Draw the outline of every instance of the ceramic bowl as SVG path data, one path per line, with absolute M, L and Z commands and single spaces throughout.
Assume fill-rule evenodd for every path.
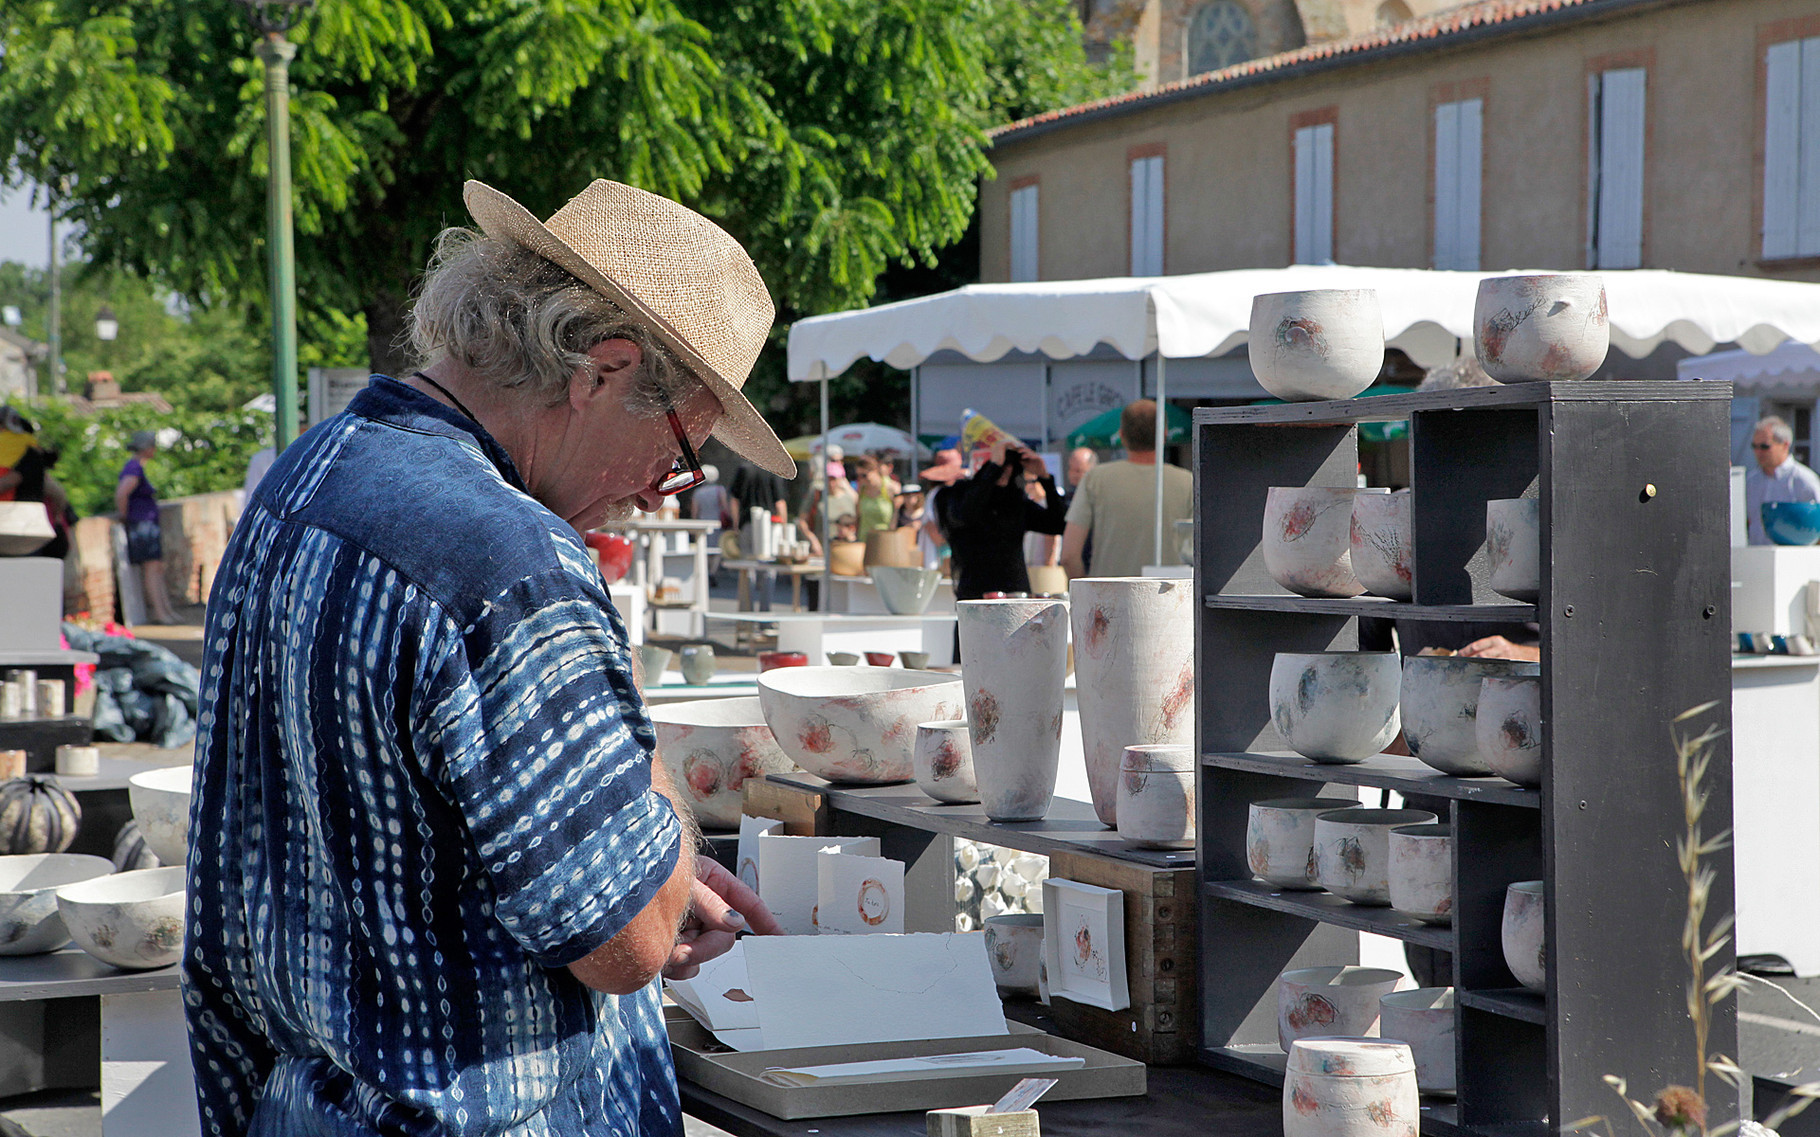
M 868 665 L 879 667 L 890 667 L 896 660 L 895 654 L 891 652 L 869 651 L 863 653 Z
M 737 830 L 742 813 L 742 785 L 749 778 L 793 771 L 797 767 L 776 743 L 762 713 L 759 699 L 755 696 L 674 702 L 650 707 L 648 712 L 656 733 L 658 755 L 672 781 L 704 829 Z
M 809 661 L 806 653 L 794 651 L 762 651 L 757 654 L 759 671 L 763 672 L 782 667 L 797 667 L 808 666 Z
M 1546 946 L 1544 886 L 1541 880 L 1512 883 L 1508 886 L 1502 920 L 1501 937 L 1504 958 L 1512 974 L 1523 987 L 1537 991 L 1544 991 L 1546 987 Z
M 1351 487 L 1270 487 L 1267 494 L 1261 544 L 1263 559 L 1271 578 L 1284 588 L 1302 596 L 1347 598 L 1359 595 L 1364 589 L 1352 571 L 1350 538 L 1354 498 L 1361 493 L 1389 494 L 1387 490 L 1361 490 Z
M 0 956 L 33 955 L 56 950 L 71 940 L 59 914 L 55 890 L 59 887 L 112 874 L 114 866 L 108 858 L 73 854 L 39 854 L 31 855 L 0 856 Z
M 1450 986 L 1418 988 L 1390 993 L 1380 999 L 1380 1037 L 1407 1042 L 1412 1052 L 1418 1085 L 1422 1093 L 1449 1095 L 1456 1093 L 1455 1058 L 1455 991 Z
M 56 894 L 60 916 L 75 943 L 95 958 L 124 969 L 162 968 L 178 961 L 182 952 L 186 912 L 184 866 L 172 866 L 123 872 L 60 887 Z
M 1541 708 L 1541 688 L 1539 675 L 1483 679 L 1475 717 L 1475 729 L 1479 753 L 1493 773 L 1524 786 L 1539 787 L 1543 779 L 1543 758 Z
M 1284 971 L 1278 982 L 1278 1029 L 1280 1045 L 1287 1051 L 1295 1040 L 1324 1036 L 1377 1037 L 1381 998 L 1409 982 L 1402 972 L 1388 969 L 1352 966 L 1327 966 Z
M 1774 545 L 1802 546 L 1813 545 L 1820 541 L 1820 503 L 1804 502 L 1774 502 L 1761 505 L 1761 519 L 1764 531 Z
M 913 752 L 914 774 L 919 787 L 932 798 L 945 803 L 978 803 L 980 798 L 973 765 L 969 726 L 964 720 L 918 723 Z
M 1506 499 L 1487 501 L 1486 540 L 1490 587 L 1501 595 L 1527 603 L 1537 602 L 1540 590 L 1540 548 L 1539 503 L 1537 499 Z
M 990 916 L 984 920 L 984 942 L 994 980 L 1002 996 L 1033 998 L 1038 995 L 1038 981 L 1043 959 L 1044 918 L 1039 912 Z
M 1390 905 L 1395 909 L 1425 923 L 1450 925 L 1455 900 L 1452 828 L 1445 824 L 1420 824 L 1394 828 L 1388 836 Z
M 912 752 L 918 723 L 960 719 L 964 714 L 964 695 L 959 675 L 909 669 L 838 667 L 785 668 L 759 674 L 756 680 L 765 720 L 783 751 L 806 771 L 836 783 L 882 784 L 909 780 L 913 775 Z
M 190 805 L 193 770 L 187 764 L 142 772 L 129 777 L 128 796 L 132 812 L 148 845 L 166 866 L 183 866 L 187 860 Z
M 831 666 L 850 667 L 858 665 L 860 658 L 859 653 L 843 652 L 827 652 L 827 657 Z
M 1400 710 L 1405 740 L 1411 754 L 1429 766 L 1452 776 L 1487 776 L 1493 772 L 1479 752 L 1476 725 L 1477 705 L 1483 679 L 1540 675 L 1540 664 L 1533 662 L 1454 656 L 1408 656 L 1403 662 Z
M 1288 1053 L 1282 1094 L 1282 1137 L 1365 1137 L 1369 1135 L 1413 1137 L 1424 1124 L 1414 1060 L 1409 1047 L 1402 1042 L 1369 1038 L 1317 1037 L 1295 1040 Z
M 1607 301 L 1601 277 L 1592 273 L 1487 277 L 1480 282 L 1474 312 L 1475 350 L 1480 364 L 1491 378 L 1504 382 L 1584 380 L 1595 373 L 1610 350 Z
M 1316 890 L 1320 888 L 1313 849 L 1316 819 L 1322 814 L 1357 807 L 1357 800 L 1312 797 L 1271 799 L 1254 802 L 1249 806 L 1247 838 L 1247 860 L 1250 871 L 1268 884 L 1287 890 Z
M 1376 291 L 1368 289 L 1335 289 L 1256 295 L 1253 300 L 1247 345 L 1251 367 L 1260 384 L 1275 397 L 1291 402 L 1352 397 L 1371 385 L 1382 370 L 1384 359 L 1384 324 Z
M 1192 849 L 1195 845 L 1195 758 L 1192 746 L 1172 744 L 1140 744 L 1124 748 L 1116 799 L 1118 833 L 1126 840 L 1143 847 L 1166 849 Z
M 1320 653 L 1277 653 L 1272 665 L 1269 694 L 1273 723 L 1291 749 L 1317 762 L 1356 763 L 1382 752 L 1400 733 L 1399 698 L 1402 671 L 1400 659 L 1395 652 L 1324 652 Z
M 877 589 L 881 603 L 889 613 L 896 615 L 919 615 L 927 610 L 935 594 L 940 578 L 939 570 L 916 567 L 899 567 L 875 564 L 867 568 Z
M 1435 823 L 1436 815 L 1426 810 L 1351 808 L 1319 815 L 1315 822 L 1314 849 L 1317 879 L 1323 888 L 1358 905 L 1382 906 L 1390 904 L 1389 877 L 1389 834 L 1392 829 L 1402 826 Z
M 1370 594 L 1398 600 L 1411 600 L 1413 593 L 1412 493 L 1406 489 L 1387 493 L 1361 493 L 1354 496 L 1349 543 L 1352 569 L 1356 580 Z
M 915 670 L 922 670 L 927 668 L 931 653 L 924 651 L 911 651 L 905 650 L 898 653 L 899 658 L 903 667 Z

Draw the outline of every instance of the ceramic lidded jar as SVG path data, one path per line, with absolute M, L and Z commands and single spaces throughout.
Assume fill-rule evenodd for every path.
M 1059 763 L 1068 639 L 1068 605 L 1061 601 L 1029 599 L 963 601 L 957 604 L 963 681 L 972 740 L 975 774 L 985 812 L 992 821 L 1037 821 L 1046 815 L 1053 796 Z
M 1358 905 L 1382 906 L 1390 904 L 1389 877 L 1389 832 L 1395 827 L 1435 823 L 1436 815 L 1426 810 L 1351 808 L 1317 816 L 1314 845 L 1318 881 L 1323 888 Z
M 1445 824 L 1421 824 L 1397 827 L 1388 836 L 1390 905 L 1397 911 L 1429 924 L 1451 924 L 1455 900 L 1452 828 Z
M 1361 494 L 1388 495 L 1386 490 L 1361 490 L 1355 487 L 1308 486 L 1268 488 L 1260 546 L 1267 572 L 1277 584 L 1301 596 L 1347 598 L 1361 594 L 1365 590 L 1353 572 L 1351 558 L 1351 533 L 1354 498 Z
M 1520 785 L 1538 788 L 1543 782 L 1544 755 L 1542 741 L 1541 684 L 1539 675 L 1483 679 L 1475 718 L 1477 743 L 1480 754 L 1492 772 Z
M 1453 1095 L 1457 1088 L 1455 1069 L 1455 991 L 1449 986 L 1419 988 L 1391 993 L 1381 998 L 1380 1035 L 1385 1039 L 1406 1042 L 1411 1048 L 1419 1091 L 1426 1094 Z
M 1446 774 L 1465 777 L 1485 776 L 1493 773 L 1478 750 L 1476 714 L 1483 679 L 1540 675 L 1540 664 L 1535 662 L 1456 656 L 1415 656 L 1407 657 L 1403 662 L 1400 710 L 1405 740 L 1410 753 L 1426 764 Z
M 1349 398 L 1369 387 L 1382 370 L 1384 358 L 1384 323 L 1376 291 L 1369 289 L 1329 289 L 1256 295 L 1253 300 L 1247 352 L 1254 375 L 1271 394 L 1288 402 Z
M 1251 872 L 1266 883 L 1285 890 L 1320 890 L 1313 848 L 1316 818 L 1321 814 L 1356 807 L 1354 799 L 1318 798 L 1270 799 L 1254 802 L 1249 807 L 1247 838 L 1247 864 Z
M 1191 746 L 1146 744 L 1126 747 L 1118 789 L 1118 830 L 1122 838 L 1140 846 L 1164 849 L 1192 849 L 1195 844 L 1195 760 Z
M 1609 351 L 1609 315 L 1602 277 L 1595 274 L 1553 274 L 1488 277 L 1480 282 L 1474 312 L 1475 352 L 1487 375 L 1501 382 L 1584 380 L 1596 372 Z
M 1546 947 L 1544 886 L 1541 880 L 1511 883 L 1507 889 L 1501 929 L 1503 955 L 1512 974 L 1523 987 L 1536 991 L 1544 991 L 1546 987 Z
M 1269 695 L 1273 723 L 1291 749 L 1315 761 L 1340 764 L 1357 763 L 1382 752 L 1400 732 L 1399 703 L 1402 664 L 1396 652 L 1323 652 L 1319 653 L 1277 653 L 1272 664 Z
M 1401 972 L 1389 969 L 1352 966 L 1329 966 L 1283 971 L 1278 982 L 1278 1019 L 1279 1043 L 1285 1051 L 1298 1039 L 1335 1034 L 1359 1037 L 1377 1037 L 1380 999 L 1409 981 Z
M 1192 580 L 1161 578 L 1082 578 L 1071 582 L 1070 600 L 1077 699 L 1089 789 L 1097 817 L 1107 826 L 1116 826 L 1119 771 L 1127 745 L 1192 743 L 1195 681 L 1193 654 L 1194 605 Z
M 1412 536 L 1411 491 L 1401 490 L 1386 493 L 1355 494 L 1349 541 L 1352 568 L 1355 577 L 1365 591 L 1373 595 L 1404 601 L 1411 600 L 1413 593 L 1414 556 Z
M 973 764 L 969 726 L 965 720 L 949 720 L 918 724 L 913 753 L 913 767 L 918 786 L 933 799 L 946 803 L 977 803 L 980 799 Z
M 758 697 L 692 700 L 653 706 L 648 710 L 656 735 L 658 755 L 676 788 L 704 829 L 737 830 L 742 813 L 743 787 L 746 779 L 797 770 L 796 764 L 781 750 L 765 720 Z
M 1420 1092 L 1411 1048 L 1403 1042 L 1370 1038 L 1317 1037 L 1296 1041 L 1289 1051 L 1283 1091 L 1283 1137 L 1417 1137 L 1420 1127 Z
M 1486 503 L 1486 549 L 1492 590 L 1512 599 L 1533 604 L 1540 598 L 1540 544 L 1539 503 L 1536 498 L 1491 500 Z
M 1033 998 L 1037 996 L 1039 975 L 1043 960 L 1044 918 L 1039 912 L 989 916 L 984 921 L 984 943 L 993 977 L 1001 996 Z

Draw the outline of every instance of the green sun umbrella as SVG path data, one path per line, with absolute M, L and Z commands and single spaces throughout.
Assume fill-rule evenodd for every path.
M 1084 446 L 1095 449 L 1114 449 L 1120 446 L 1118 435 L 1122 408 L 1112 408 L 1067 434 L 1067 446 L 1071 449 Z M 1190 415 L 1174 405 L 1168 405 L 1165 417 L 1168 429 L 1167 443 L 1185 442 L 1189 435 Z

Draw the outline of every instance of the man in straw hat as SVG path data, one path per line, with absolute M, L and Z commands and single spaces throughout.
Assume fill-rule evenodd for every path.
M 758 466 L 789 476 L 793 462 L 740 390 L 772 324 L 773 306 L 753 264 L 733 238 L 691 210 L 631 187 L 598 180 L 543 223 L 502 192 L 469 181 L 464 198 L 481 231 L 443 233 L 414 308 L 410 332 L 423 369 L 401 380 L 377 375 L 344 413 L 321 423 L 281 454 L 236 527 L 208 608 L 183 984 L 205 1134 L 673 1134 L 681 1126 L 656 976 L 682 977 L 729 948 L 738 930 L 779 930 L 753 892 L 696 852 L 696 834 L 653 752 L 655 738 L 633 678 L 626 630 L 578 533 L 698 482 L 695 449 L 711 434 Z

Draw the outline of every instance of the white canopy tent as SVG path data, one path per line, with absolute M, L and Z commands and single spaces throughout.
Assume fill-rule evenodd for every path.
M 1777 413 L 1789 420 L 1797 432 L 1797 451 L 1804 459 L 1813 457 L 1815 411 L 1820 409 L 1820 352 L 1804 343 L 1791 340 L 1761 355 L 1738 349 L 1685 359 L 1677 362 L 1677 374 L 1684 379 L 1725 380 L 1735 385 L 1731 422 L 1733 464 L 1749 467 L 1755 462 L 1749 447 L 1755 424 L 1766 413 Z

